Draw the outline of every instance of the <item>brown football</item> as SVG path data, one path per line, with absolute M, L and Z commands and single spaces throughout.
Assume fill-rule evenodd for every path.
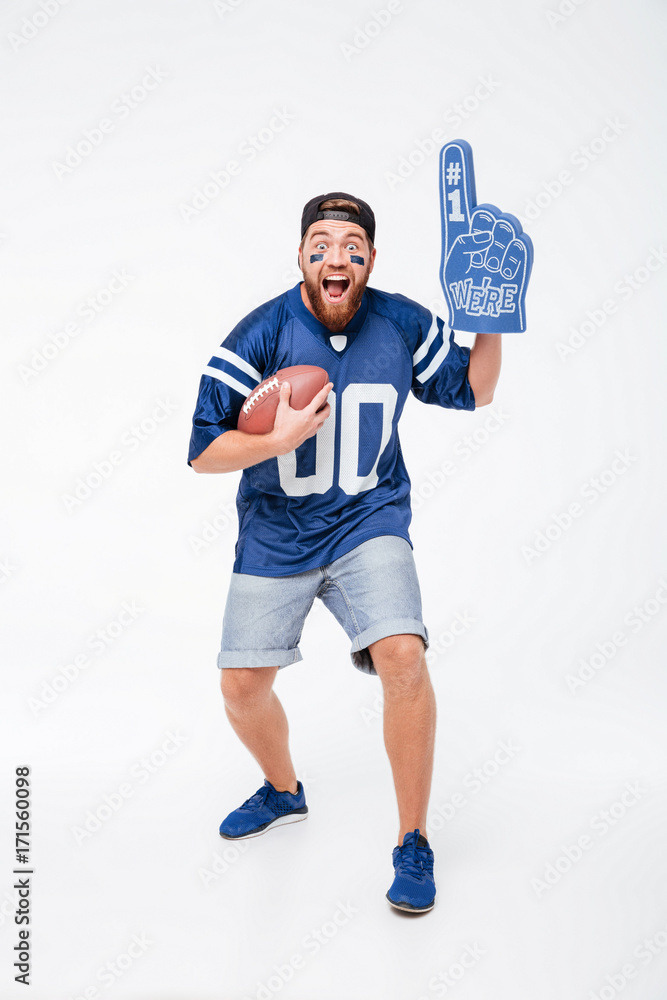
M 295 409 L 302 409 L 310 403 L 314 397 L 329 381 L 328 373 L 321 367 L 302 365 L 281 369 L 272 376 L 262 381 L 245 400 L 238 417 L 237 429 L 246 433 L 261 434 L 270 432 L 273 428 L 282 382 L 288 381 L 291 386 L 290 406 Z

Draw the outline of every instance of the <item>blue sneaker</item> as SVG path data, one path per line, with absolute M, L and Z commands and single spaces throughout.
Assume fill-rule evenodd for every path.
M 302 782 L 298 781 L 296 794 L 278 791 L 266 778 L 263 787 L 225 818 L 220 827 L 220 835 L 226 839 L 237 840 L 259 836 L 272 827 L 305 820 L 308 813 Z
M 436 891 L 433 874 L 434 856 L 426 838 L 417 830 L 404 834 L 403 845 L 394 848 L 392 857 L 395 871 L 395 878 L 386 896 L 391 905 L 398 909 L 411 912 L 424 912 L 433 909 Z

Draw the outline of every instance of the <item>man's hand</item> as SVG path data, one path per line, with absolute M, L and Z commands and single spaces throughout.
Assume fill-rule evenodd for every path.
M 287 383 L 283 383 L 273 429 L 265 434 L 248 434 L 238 430 L 229 430 L 221 434 L 198 456 L 191 461 L 192 468 L 198 473 L 222 473 L 240 470 L 292 451 L 308 438 L 316 434 L 331 412 L 331 406 L 325 401 L 334 384 L 329 382 L 303 410 L 293 409 L 289 403 L 292 387 Z
M 270 433 L 276 455 L 286 454 L 294 450 L 307 439 L 315 435 L 331 412 L 331 407 L 326 401 L 334 383 L 328 382 L 305 408 L 300 410 L 290 407 L 291 385 L 287 382 L 282 382 L 280 389 L 280 396 L 273 429 Z
M 463 331 L 485 333 L 523 332 L 526 328 L 525 313 L 525 296 L 533 258 L 532 242 L 513 215 L 503 213 L 490 203 L 477 206 L 471 146 L 459 139 L 444 146 L 440 155 L 440 194 L 442 235 L 441 282 L 450 313 L 450 327 Z

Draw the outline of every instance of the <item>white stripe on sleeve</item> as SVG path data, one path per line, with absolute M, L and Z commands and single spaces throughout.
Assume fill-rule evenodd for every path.
M 220 347 L 218 351 L 214 352 L 213 356 L 225 360 L 247 374 L 251 375 L 258 383 L 262 381 L 261 374 L 255 368 L 242 358 L 224 347 Z
M 213 377 L 223 382 L 240 393 L 244 398 L 252 392 L 252 387 L 249 387 L 238 381 L 224 371 L 213 367 L 207 366 L 202 373 Z
M 448 341 L 445 341 L 432 360 L 426 370 L 417 376 L 418 381 L 422 383 L 426 382 L 437 370 L 448 353 L 450 345 Z
M 437 318 L 434 314 L 433 320 L 425 341 L 422 343 L 413 356 L 413 366 L 415 366 L 426 356 L 433 341 L 438 334 L 439 330 L 437 322 Z

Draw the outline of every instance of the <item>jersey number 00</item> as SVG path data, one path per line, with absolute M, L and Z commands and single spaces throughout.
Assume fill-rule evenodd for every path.
M 341 447 L 339 474 L 339 486 L 347 495 L 355 495 L 376 486 L 378 481 L 377 469 L 380 458 L 390 439 L 398 395 L 394 385 L 378 383 L 351 383 L 343 391 L 338 408 L 335 390 L 331 391 L 328 398 L 331 409 L 329 416 L 315 436 L 316 447 L 315 472 L 311 475 L 297 476 L 297 460 L 295 451 L 277 457 L 281 487 L 288 496 L 297 497 L 326 493 L 333 486 L 336 428 L 339 408 L 341 427 L 340 433 Z M 380 444 L 371 469 L 367 474 L 362 476 L 358 475 L 360 432 L 360 408 L 362 403 L 382 404 L 382 427 Z

